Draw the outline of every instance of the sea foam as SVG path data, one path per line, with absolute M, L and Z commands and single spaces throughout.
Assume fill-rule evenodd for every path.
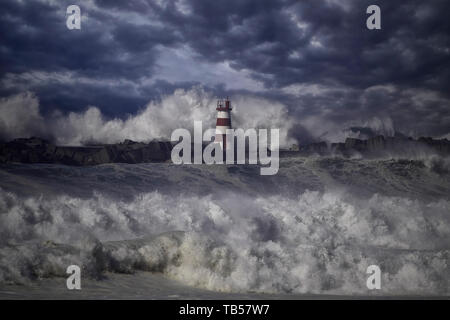
M 378 264 L 382 271 L 382 288 L 379 294 L 450 294 L 449 283 L 450 204 L 448 200 L 425 201 L 375 194 L 367 199 L 360 199 L 344 191 L 305 191 L 292 198 L 277 194 L 269 196 L 252 196 L 230 192 L 222 196 L 168 195 L 155 191 L 138 194 L 131 199 L 122 200 L 97 192 L 91 197 L 80 198 L 68 195 L 46 196 L 22 196 L 2 190 L 0 196 L 0 283 L 26 283 L 34 279 L 64 275 L 68 264 L 79 264 L 89 277 L 100 279 L 105 271 L 131 273 L 141 270 L 158 272 L 189 285 L 218 291 L 233 292 L 367 294 L 365 269 L 372 264 Z

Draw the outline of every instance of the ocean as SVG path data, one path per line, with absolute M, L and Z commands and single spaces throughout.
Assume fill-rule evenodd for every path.
M 450 160 L 435 156 L 417 159 L 349 159 L 337 157 L 281 157 L 279 173 L 273 176 L 261 176 L 259 165 L 176 165 L 169 163 L 127 164 L 109 164 L 87 167 L 77 167 L 49 164 L 4 164 L 0 166 L 0 299 L 70 299 L 74 298 L 99 299 L 273 299 L 392 297 L 450 297 Z M 74 264 L 81 267 L 81 290 L 67 290 L 66 285 L 66 267 Z M 381 271 L 381 290 L 369 290 L 366 285 L 368 265 L 378 265 Z

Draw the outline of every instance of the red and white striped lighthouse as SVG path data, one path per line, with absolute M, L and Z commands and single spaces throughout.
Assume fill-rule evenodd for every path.
M 216 125 L 216 133 L 215 142 L 220 144 L 223 150 L 227 150 L 226 139 L 226 130 L 231 128 L 231 101 L 227 98 L 226 100 L 220 99 L 217 102 L 217 106 L 216 110 L 218 111 Z

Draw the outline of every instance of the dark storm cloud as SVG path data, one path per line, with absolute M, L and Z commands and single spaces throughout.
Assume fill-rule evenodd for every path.
M 66 7 L 73 2 L 64 1 L 54 2 L 58 5 L 43 1 L 27 1 L 21 2 L 8 0 L 0 3 L 0 29 L 5 31 L 2 35 L 0 57 L 1 72 L 2 76 L 13 74 L 17 75 L 33 72 L 46 72 L 50 80 L 39 83 L 31 82 L 27 84 L 24 78 L 13 84 L 20 89 L 24 88 L 38 92 L 44 109 L 56 107 L 68 110 L 79 110 L 91 104 L 99 105 L 110 115 L 117 115 L 126 112 L 133 112 L 150 98 L 141 96 L 138 91 L 121 82 L 134 81 L 138 87 L 141 77 L 150 77 L 154 72 L 154 66 L 157 56 L 156 45 L 169 45 L 175 42 L 175 36 L 169 28 L 149 25 L 138 26 L 121 19 L 115 19 L 111 15 L 85 7 L 82 13 L 87 16 L 82 22 L 82 31 L 69 31 L 66 27 Z M 51 74 L 69 73 L 74 82 L 66 83 L 51 79 Z M 3 85 L 0 89 L 2 96 L 15 92 L 14 88 Z M 97 81 L 89 86 L 76 80 L 81 78 L 86 78 Z M 115 80 L 112 85 L 110 80 Z
M 155 57 L 155 46 L 159 44 L 169 45 L 176 39 L 168 28 L 147 25 L 138 27 L 125 21 L 113 18 L 98 12 L 86 10 L 86 18 L 83 22 L 82 31 L 69 31 L 66 27 L 65 2 L 68 4 L 74 2 L 59 1 L 57 6 L 34 1 L 19 2 L 8 0 L 1 3 L 0 25 L 2 30 L 7 30 L 2 38 L 2 51 L 1 60 L 3 72 L 23 72 L 33 70 L 56 71 L 73 71 L 83 75 L 98 77 L 112 76 L 136 79 L 151 72 Z
M 37 92 L 44 109 L 80 110 L 89 105 L 96 105 L 108 115 L 121 115 L 134 112 L 150 100 L 179 88 L 187 88 L 198 82 L 218 94 L 248 92 L 287 104 L 293 115 L 301 122 L 306 119 L 322 119 L 324 123 L 343 124 L 375 117 L 392 119 L 397 129 L 420 134 L 444 135 L 450 131 L 450 99 L 448 89 L 450 81 L 450 21 L 447 17 L 450 7 L 448 0 L 419 1 L 315 0 L 238 0 L 216 1 L 191 0 L 149 1 L 144 0 L 126 1 L 19 1 L 7 0 L 0 3 L 0 26 L 2 33 L 0 49 L 1 95 L 5 96 L 19 91 L 30 90 Z M 68 4 L 80 4 L 84 18 L 81 31 L 67 31 L 65 9 Z M 369 31 L 366 27 L 366 8 L 371 4 L 380 5 L 382 12 L 382 30 Z M 193 77 L 193 67 L 208 73 L 224 62 L 238 73 L 214 82 L 215 74 Z M 312 138 L 328 131 L 312 132 L 307 123 L 299 123 L 294 135 Z M 258 90 L 244 82 L 228 80 L 237 75 L 265 85 Z M 182 58 L 161 64 L 161 57 L 171 57 L 168 49 L 175 49 Z M 243 83 L 241 89 L 231 88 L 229 83 Z M 41 81 L 32 80 L 37 72 L 42 72 Z
M 133 6 L 126 2 L 119 6 L 116 2 L 115 7 L 125 10 L 151 10 L 167 25 L 172 26 L 182 34 L 183 41 L 191 46 L 207 60 L 214 61 L 230 60 L 235 68 L 245 68 L 253 71 L 258 79 L 265 79 L 269 87 L 278 87 L 300 82 L 335 83 L 363 87 L 389 82 L 407 85 L 418 85 L 441 89 L 449 77 L 450 63 L 448 57 L 450 22 L 445 13 L 450 10 L 450 2 L 442 0 L 428 2 L 418 1 L 376 1 L 382 9 L 382 31 L 368 31 L 365 26 L 367 7 L 374 1 L 260 1 L 237 1 L 185 1 L 188 13 L 182 14 L 174 1 L 167 1 L 165 6 L 158 6 L 154 2 Z M 110 1 L 97 1 L 98 5 L 111 6 Z M 272 77 L 258 77 L 259 73 Z

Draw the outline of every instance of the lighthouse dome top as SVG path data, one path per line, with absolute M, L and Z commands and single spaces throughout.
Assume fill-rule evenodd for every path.
M 231 111 L 232 109 L 231 105 L 231 101 L 227 98 L 225 99 L 218 99 L 217 103 L 217 107 L 216 110 L 221 111 Z

